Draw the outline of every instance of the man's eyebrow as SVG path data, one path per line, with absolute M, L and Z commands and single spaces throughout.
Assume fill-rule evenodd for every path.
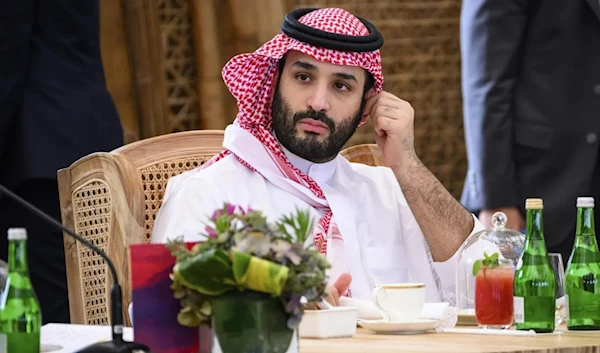
M 318 71 L 318 67 L 314 65 L 304 61 L 297 61 L 291 66 L 296 67 L 298 67 L 307 70 L 314 71 Z M 354 75 L 340 72 L 341 73 L 334 73 L 333 76 L 343 79 L 358 82 L 357 78 Z
M 318 68 L 314 65 L 307 62 L 301 61 L 297 61 L 291 66 L 297 67 L 308 70 L 314 71 L 318 71 Z
M 344 73 L 335 73 L 334 76 L 335 76 L 342 79 L 349 80 L 353 81 L 358 82 L 358 81 L 355 76 L 350 74 Z

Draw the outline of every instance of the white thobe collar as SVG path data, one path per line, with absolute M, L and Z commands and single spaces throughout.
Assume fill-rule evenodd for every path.
M 323 163 L 315 163 L 300 157 L 296 155 L 291 152 L 280 143 L 279 143 L 290 163 L 317 182 L 319 184 L 326 183 L 333 175 L 335 171 L 337 164 L 337 157 L 330 161 Z

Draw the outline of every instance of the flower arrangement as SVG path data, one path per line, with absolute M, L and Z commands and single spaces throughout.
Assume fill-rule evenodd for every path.
M 312 244 L 306 246 L 306 241 L 312 233 L 313 224 L 308 211 L 298 211 L 273 223 L 269 223 L 262 212 L 225 203 L 223 208 L 215 210 L 205 231 L 206 240 L 188 248 L 180 238 L 167 244 L 176 261 L 171 277 L 174 297 L 180 300 L 182 308 L 178 315 L 178 321 L 182 326 L 194 327 L 205 325 L 211 328 L 211 317 L 214 313 L 212 302 L 216 299 L 229 293 L 261 293 L 280 300 L 287 319 L 287 328 L 293 330 L 298 326 L 305 308 L 320 301 L 326 293 L 326 271 L 330 266 L 325 257 L 316 250 Z

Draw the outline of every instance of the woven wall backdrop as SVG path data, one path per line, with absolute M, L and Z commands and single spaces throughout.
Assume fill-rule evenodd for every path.
M 169 117 L 168 126 L 168 132 L 193 130 L 201 128 L 200 120 L 198 119 L 199 111 L 198 103 L 196 61 L 194 50 L 191 11 L 188 0 L 155 0 L 160 23 L 160 31 L 164 58 L 163 62 L 165 73 L 165 82 Z
M 459 198 L 462 190 L 467 166 L 462 117 L 462 101 L 460 83 L 460 63 L 459 28 L 461 0 L 286 0 L 287 11 L 300 7 L 336 7 L 343 8 L 374 23 L 384 35 L 385 41 L 382 50 L 382 60 L 385 79 L 384 89 L 411 103 L 415 110 L 415 141 L 417 152 L 425 164 L 455 197 Z M 353 144 L 374 142 L 371 124 L 365 124 L 349 143 Z
M 410 102 L 415 110 L 415 140 L 417 152 L 425 164 L 456 198 L 460 197 L 466 171 L 466 157 L 462 118 L 462 107 L 460 87 L 460 59 L 459 40 L 460 0 L 283 0 L 286 12 L 298 7 L 338 7 L 346 9 L 373 22 L 383 33 L 385 41 L 382 51 L 386 90 Z M 205 128 L 198 118 L 203 104 L 219 104 L 223 117 L 215 117 L 223 127 L 235 117 L 235 104 L 221 82 L 213 78 L 213 91 L 221 90 L 221 99 L 198 100 L 198 83 L 205 81 L 196 71 L 207 59 L 197 58 L 194 52 L 193 21 L 190 14 L 189 0 L 156 0 L 164 59 L 165 86 L 168 104 L 167 132 Z M 215 16 L 219 19 L 218 50 L 212 52 L 213 67 L 220 67 L 239 50 L 250 51 L 259 45 L 256 36 L 250 36 L 240 29 L 239 19 L 231 18 L 231 7 L 236 2 L 230 1 L 211 2 Z M 371 124 L 366 123 L 347 145 L 374 142 Z

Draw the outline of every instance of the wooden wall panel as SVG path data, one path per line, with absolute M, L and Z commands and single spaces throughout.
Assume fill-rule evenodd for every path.
M 136 0 L 122 0 L 123 4 L 123 10 L 128 38 L 129 48 L 132 60 L 136 93 L 136 102 L 139 113 L 141 139 L 167 133 L 168 113 L 162 40 L 160 26 L 160 20 L 156 1 Z
M 140 139 L 140 131 L 137 110 L 132 68 L 130 55 L 122 8 L 122 0 L 102 0 L 100 3 L 100 27 L 101 51 L 107 86 L 115 104 L 119 114 L 124 133 L 125 144 Z
M 189 0 L 192 17 L 193 28 L 192 35 L 194 40 L 196 76 L 197 98 L 200 103 L 198 118 L 203 129 L 224 129 L 233 119 L 234 110 L 230 108 L 232 103 L 235 108 L 235 101 L 230 99 L 230 95 L 223 82 L 221 75 L 221 70 L 225 61 L 223 54 L 227 51 L 223 48 L 227 43 L 222 36 L 223 32 L 220 28 L 219 21 L 223 17 L 219 8 L 218 0 L 207 0 L 199 1 Z

